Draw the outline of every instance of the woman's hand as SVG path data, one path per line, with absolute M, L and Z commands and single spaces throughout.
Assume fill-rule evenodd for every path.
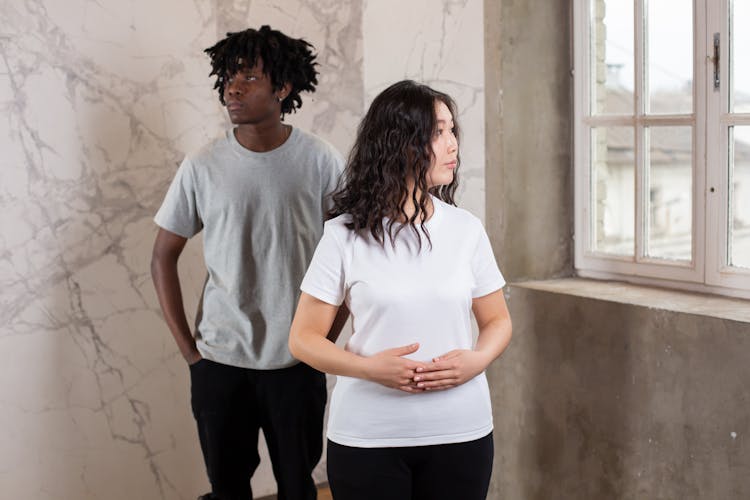
M 416 386 L 415 377 L 417 370 L 424 368 L 424 364 L 403 357 L 419 350 L 419 343 L 409 345 L 385 350 L 367 358 L 364 369 L 367 379 L 390 388 L 396 389 L 411 393 L 421 392 L 425 389 Z
M 353 353 L 340 348 L 332 341 L 337 335 L 337 323 L 342 325 L 348 315 L 348 310 L 342 305 L 341 307 L 326 303 L 302 291 L 291 329 L 289 340 L 290 351 L 296 358 L 323 372 L 372 381 L 388 387 L 412 393 L 424 391 L 417 388 L 413 379 L 417 368 L 424 367 L 425 363 L 411 360 L 404 357 L 419 350 L 419 343 L 385 350 L 369 357 Z
M 432 363 L 417 368 L 414 380 L 417 388 L 423 390 L 443 390 L 461 385 L 481 373 L 488 365 L 490 361 L 485 353 L 469 350 L 455 350 L 433 359 Z
M 474 350 L 454 350 L 433 359 L 433 362 L 417 368 L 414 380 L 417 388 L 429 391 L 448 389 L 463 384 L 479 374 L 506 349 L 510 341 L 512 333 L 512 325 L 502 290 L 498 290 L 484 296 L 472 299 L 472 307 L 479 329 L 478 339 Z

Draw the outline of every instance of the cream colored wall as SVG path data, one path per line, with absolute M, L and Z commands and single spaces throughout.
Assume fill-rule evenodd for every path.
M 267 24 L 314 43 L 320 53 L 320 89 L 289 122 L 317 133 L 345 152 L 368 101 L 390 82 L 406 77 L 422 80 L 457 97 L 464 127 L 462 204 L 482 217 L 484 204 L 482 1 L 302 0 L 232 2 L 160 0 L 88 1 L 29 0 L 0 3 L 0 176 L 0 375 L 0 488 L 3 497 L 33 499 L 188 499 L 208 490 L 190 407 L 188 372 L 162 320 L 148 270 L 155 229 L 152 218 L 182 156 L 219 134 L 228 124 L 207 76 L 210 66 L 201 51 L 229 31 Z M 180 263 L 187 309 L 194 312 L 204 277 L 199 237 L 189 243 Z M 266 459 L 253 480 L 257 495 L 273 492 L 275 485 Z M 324 481 L 323 466 L 315 474 Z
M 367 104 L 382 90 L 395 81 L 407 78 L 423 82 L 450 95 L 457 101 L 461 131 L 460 153 L 462 161 L 460 173 L 461 183 L 458 193 L 458 204 L 484 219 L 484 53 L 483 2 L 479 0 L 370 0 L 365 2 L 363 25 L 364 53 L 364 85 Z

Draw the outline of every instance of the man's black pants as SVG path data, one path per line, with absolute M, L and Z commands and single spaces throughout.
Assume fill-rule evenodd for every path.
M 250 479 L 260 461 L 257 449 L 259 430 L 263 430 L 277 483 L 279 500 L 300 500 L 315 499 L 317 495 L 311 472 L 321 458 L 323 444 L 322 435 L 323 416 L 327 398 L 325 376 L 304 363 L 278 370 L 255 370 L 230 366 L 203 359 L 190 366 L 192 410 L 197 423 L 200 442 L 212 490 L 212 497 L 224 500 L 248 500 L 252 498 Z

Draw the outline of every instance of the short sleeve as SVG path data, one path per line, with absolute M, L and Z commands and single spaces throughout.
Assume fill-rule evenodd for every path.
M 483 227 L 480 227 L 480 232 L 477 243 L 472 262 L 472 269 L 474 281 L 474 285 L 472 288 L 472 298 L 482 297 L 498 290 L 502 288 L 506 283 L 497 265 L 491 246 L 489 239 Z
M 345 296 L 345 285 L 344 254 L 342 245 L 337 240 L 335 234 L 335 228 L 330 221 L 325 224 L 323 235 L 316 249 L 305 276 L 300 286 L 301 291 L 327 303 L 338 306 L 342 304 Z
M 192 173 L 191 162 L 187 157 L 180 166 L 169 188 L 162 204 L 154 218 L 157 225 L 171 232 L 189 239 L 203 229 L 203 223 L 200 217 L 196 201 L 196 187 Z

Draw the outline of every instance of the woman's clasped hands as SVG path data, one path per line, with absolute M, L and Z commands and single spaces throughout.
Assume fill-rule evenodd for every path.
M 417 361 L 404 357 L 415 352 L 419 349 L 419 343 L 408 345 L 385 350 L 367 358 L 366 378 L 381 385 L 411 393 L 449 389 L 462 384 L 473 378 L 485 370 L 490 361 L 482 352 L 464 349 L 454 350 L 425 362 Z

